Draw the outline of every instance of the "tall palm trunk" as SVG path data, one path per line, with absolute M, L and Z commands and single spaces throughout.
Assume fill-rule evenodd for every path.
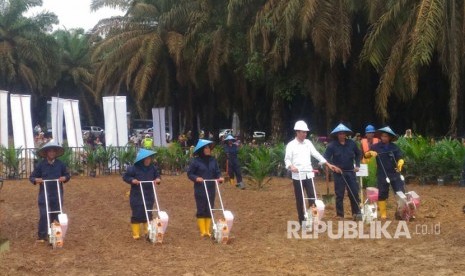
M 273 96 L 271 108 L 271 140 L 273 144 L 277 143 L 282 140 L 283 136 L 283 100 L 277 93 L 273 93 Z
M 334 122 L 332 121 L 335 119 L 337 99 L 336 100 L 337 94 L 337 77 L 335 76 L 336 72 L 335 68 L 331 66 L 330 68 L 326 69 L 325 84 L 325 91 L 322 93 L 325 93 L 326 121 L 326 131 L 328 131 L 331 127 Z

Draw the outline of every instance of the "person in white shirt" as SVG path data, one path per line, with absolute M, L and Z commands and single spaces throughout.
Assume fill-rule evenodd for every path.
M 315 198 L 312 185 L 312 178 L 314 177 L 313 168 L 311 162 L 311 158 L 312 156 L 318 160 L 321 165 L 325 164 L 331 171 L 340 173 L 341 171 L 339 168 L 329 163 L 316 149 L 311 141 L 306 138 L 309 130 L 307 124 L 302 120 L 296 122 L 294 128 L 296 135 L 294 139 L 288 143 L 286 147 L 285 158 L 284 160 L 286 168 L 292 172 L 292 177 L 294 189 L 299 222 L 304 221 L 304 216 L 302 192 L 300 184 L 300 179 L 302 179 L 302 186 L 303 186 L 308 198 Z M 314 200 L 309 200 L 310 207 L 315 204 Z

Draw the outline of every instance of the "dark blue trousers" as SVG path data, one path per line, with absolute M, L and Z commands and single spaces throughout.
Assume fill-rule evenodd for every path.
M 400 178 L 400 174 L 398 173 L 388 173 L 389 178 L 391 183 L 387 183 L 386 179 L 386 175 L 382 174 L 383 175 L 377 175 L 377 184 L 379 191 L 378 201 L 379 200 L 386 200 L 389 196 L 389 186 L 392 186 L 394 193 L 398 191 L 406 192 L 405 191 L 404 187 L 404 183 Z
M 205 188 L 203 183 L 195 183 L 194 186 L 194 194 L 197 210 L 196 217 L 199 218 L 211 218 L 210 207 L 209 209 Z M 206 183 L 211 206 L 211 208 L 214 208 L 214 204 L 216 193 L 216 188 L 215 183 L 212 181 Z
M 296 207 L 297 209 L 299 222 L 300 222 L 304 221 L 305 217 L 304 216 L 304 209 L 303 202 L 301 185 L 299 180 L 294 180 L 293 178 L 293 183 L 296 202 Z M 314 191 L 313 193 L 312 180 L 310 179 L 303 179 L 302 181 L 302 185 L 307 196 L 307 198 L 315 198 Z M 311 199 L 308 203 L 307 208 L 315 204 L 315 200 Z
M 344 210 L 343 201 L 345 194 L 346 189 L 350 200 L 351 206 L 352 215 L 359 214 L 361 211 L 359 205 L 360 201 L 359 194 L 359 186 L 356 180 L 356 176 L 355 172 L 345 172 L 344 170 L 343 174 L 333 173 L 335 189 L 336 199 L 336 210 L 337 216 L 344 217 Z
M 132 212 L 131 219 L 131 223 L 143 223 L 147 222 L 147 219 L 142 196 L 139 185 L 136 189 L 131 189 L 130 200 L 130 204 Z M 150 186 L 151 184 L 144 183 L 144 195 L 147 209 L 152 211 L 155 201 L 154 197 L 153 188 Z M 152 219 L 152 212 L 148 212 L 149 221 Z
M 47 214 L 45 199 L 44 192 L 40 190 L 38 197 L 39 216 L 38 231 L 38 237 L 41 239 L 47 239 L 48 235 Z M 55 189 L 54 191 L 48 191 L 49 195 L 48 199 L 49 211 L 59 211 L 59 203 L 58 196 Z M 58 221 L 58 213 L 49 214 L 50 222 L 51 224 L 54 220 Z M 63 205 L 63 193 L 61 193 L 61 199 Z
M 235 175 L 237 179 L 237 183 L 238 183 L 242 182 L 242 178 L 241 169 L 238 161 L 234 162 L 228 161 L 228 174 L 231 179 L 233 179 Z

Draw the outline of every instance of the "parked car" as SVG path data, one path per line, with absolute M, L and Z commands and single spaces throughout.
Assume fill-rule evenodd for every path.
M 149 136 L 153 137 L 153 127 L 149 127 L 151 128 L 148 128 L 144 130 L 140 133 L 141 138 L 145 137 L 145 135 L 151 135 Z M 165 129 L 165 135 L 168 140 L 170 138 L 169 129 Z
M 101 137 L 104 133 L 104 129 L 100 128 L 102 127 L 94 126 L 85 126 L 81 128 L 83 135 L 86 133 L 90 133 L 92 136 L 97 137 Z
M 153 127 L 153 121 L 148 119 L 134 119 L 132 123 L 132 129 L 131 133 L 139 137 L 143 135 L 146 130 Z
M 262 131 L 254 131 L 253 134 L 253 138 L 256 139 L 265 139 L 266 135 L 266 133 Z
M 142 136 L 144 136 L 148 134 L 149 135 L 152 137 L 153 137 L 153 127 L 149 127 L 151 128 L 148 128 L 142 131 Z
M 228 135 L 232 134 L 233 130 L 231 129 L 220 129 L 219 134 L 219 136 L 220 140 L 223 136 L 226 137 Z

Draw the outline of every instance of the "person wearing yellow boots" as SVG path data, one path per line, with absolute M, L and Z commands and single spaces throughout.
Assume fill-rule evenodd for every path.
M 211 237 L 210 227 L 211 225 L 211 217 L 210 208 L 213 208 L 216 194 L 216 187 L 214 182 L 208 182 L 206 183 L 211 206 L 209 208 L 208 203 L 207 196 L 204 185 L 204 180 L 216 179 L 220 184 L 225 180 L 221 177 L 221 173 L 216 159 L 211 154 L 213 146 L 213 142 L 208 140 L 200 139 L 199 140 L 193 152 L 195 156 L 191 161 L 187 174 L 188 178 L 194 183 L 194 194 L 197 210 L 196 214 L 198 227 L 199 227 L 201 237 Z
M 402 158 L 402 153 L 399 147 L 393 143 L 398 137 L 389 126 L 378 129 L 375 136 L 379 136 L 380 142 L 372 145 L 369 151 L 365 153 L 365 158 L 375 157 L 377 162 L 377 185 L 379 190 L 378 201 L 378 205 L 381 219 L 383 220 L 387 219 L 387 212 L 386 201 L 389 196 L 389 186 L 391 185 L 395 193 L 399 191 L 405 192 L 403 182 L 400 175 L 404 161 Z
M 226 153 L 228 165 L 227 163 L 227 171 L 231 182 L 238 188 L 242 190 L 246 189 L 242 177 L 241 168 L 238 157 L 239 149 L 236 143 L 236 139 L 232 135 L 228 135 L 224 140 L 225 143 L 224 148 L 224 152 Z M 235 178 L 236 175 L 236 180 Z
M 127 171 L 123 175 L 123 180 L 127 183 L 131 185 L 130 196 L 130 204 L 132 212 L 131 221 L 132 236 L 134 240 L 140 239 L 141 233 L 141 223 L 142 225 L 142 230 L 144 235 L 146 235 L 148 230 L 148 224 L 145 212 L 144 204 L 140 187 L 142 181 L 154 181 L 158 186 L 161 181 L 158 169 L 153 162 L 154 151 L 144 149 L 140 149 L 138 152 L 133 166 L 128 167 Z M 144 192 L 145 202 L 148 209 L 153 209 L 154 201 L 154 195 L 152 186 L 149 184 L 144 184 L 143 188 Z M 149 220 L 152 220 L 152 212 L 148 212 Z

